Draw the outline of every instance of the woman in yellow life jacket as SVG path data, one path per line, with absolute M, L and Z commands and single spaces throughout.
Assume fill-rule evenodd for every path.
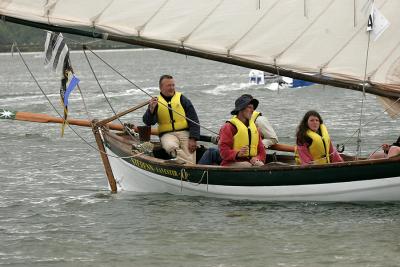
M 313 110 L 307 112 L 304 116 L 297 129 L 296 138 L 297 138 L 296 142 L 297 144 L 295 154 L 296 162 L 301 165 L 314 164 L 322 164 L 338 162 L 342 162 L 343 160 L 337 151 L 333 146 L 327 130 L 319 113 Z

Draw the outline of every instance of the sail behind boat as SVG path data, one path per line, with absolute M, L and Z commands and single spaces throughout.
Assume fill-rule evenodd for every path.
M 369 41 L 369 34 L 366 29 L 371 10 L 372 1 L 322 0 L 315 1 L 291 0 L 261 0 L 257 5 L 252 1 L 230 0 L 232 1 L 212 0 L 197 1 L 193 0 L 155 0 L 151 1 L 139 0 L 128 1 L 92 0 L 83 1 L 71 0 L 49 1 L 10 0 L 0 4 L 0 14 L 52 25 L 71 27 L 87 27 L 113 34 L 149 41 L 167 46 L 188 49 L 238 60 L 245 63 L 254 63 L 295 73 L 311 73 L 327 79 L 339 79 L 360 84 L 366 79 L 374 87 L 384 91 L 400 92 L 400 37 L 397 33 L 400 26 L 400 17 L 397 12 L 400 8 L 400 0 L 374 0 L 374 7 L 388 23 L 377 39 L 373 38 Z

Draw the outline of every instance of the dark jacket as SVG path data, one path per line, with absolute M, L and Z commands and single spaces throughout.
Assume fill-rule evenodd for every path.
M 193 105 L 189 99 L 187 98 L 182 94 L 181 97 L 180 101 L 182 106 L 185 111 L 186 117 L 190 119 L 191 120 L 187 120 L 189 128 L 189 137 L 199 141 L 200 137 L 200 131 L 199 120 L 197 114 Z M 148 126 L 155 125 L 157 122 L 157 116 L 158 104 L 155 109 L 153 114 L 151 113 L 149 108 L 148 108 L 143 116 L 143 122 Z M 167 102 L 170 101 L 172 97 L 165 97 L 161 95 Z M 193 121 L 197 123 L 195 123 L 191 122 Z
M 399 146 L 400 148 L 400 135 L 397 140 L 397 141 L 392 144 L 394 146 Z

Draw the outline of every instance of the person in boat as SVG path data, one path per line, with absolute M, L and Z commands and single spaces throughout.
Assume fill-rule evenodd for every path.
M 327 129 L 319 113 L 313 110 L 307 112 L 304 116 L 297 129 L 296 140 L 295 158 L 297 163 L 302 165 L 313 164 L 322 164 L 338 162 L 342 162 L 343 160 L 336 149 L 334 148 L 329 136 Z
M 235 107 L 231 113 L 234 116 L 221 127 L 219 136 L 220 136 L 218 147 L 222 160 L 221 165 L 224 166 L 251 167 L 249 166 L 260 166 L 264 165 L 266 154 L 262 141 L 261 136 L 254 122 L 253 113 L 259 104 L 258 100 L 247 94 L 239 97 L 235 102 Z
M 158 123 L 158 130 L 162 147 L 172 157 L 192 164 L 196 164 L 196 155 L 197 141 L 200 137 L 200 126 L 198 117 L 195 109 L 190 100 L 181 93 L 175 90 L 175 83 L 174 78 L 170 75 L 162 75 L 159 80 L 160 96 L 151 98 L 148 108 L 143 116 L 143 122 L 148 126 Z
M 277 135 L 271 124 L 268 120 L 267 117 L 262 115 L 262 113 L 254 110 L 251 118 L 255 123 L 258 130 L 261 135 L 263 146 L 264 144 L 264 149 L 268 149 L 271 146 L 279 142 Z M 218 148 L 211 147 L 205 152 L 197 164 L 210 165 L 221 165 L 222 159 Z M 254 98 L 248 94 L 241 95 L 245 97 Z M 219 136 L 218 139 L 219 141 Z
M 377 159 L 394 157 L 395 156 L 400 155 L 400 136 L 399 136 L 396 142 L 395 141 L 392 145 L 386 144 L 384 144 L 380 147 L 382 147 L 382 151 L 372 153 L 369 158 L 372 159 Z

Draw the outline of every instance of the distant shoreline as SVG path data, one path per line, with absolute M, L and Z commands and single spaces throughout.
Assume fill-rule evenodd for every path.
M 11 52 L 12 44 L 16 42 L 21 52 L 36 52 L 43 51 L 46 37 L 46 31 L 41 29 L 10 23 L 5 24 L 0 24 L 0 52 Z M 71 51 L 76 50 L 82 50 L 82 46 L 85 44 L 92 49 L 96 50 L 103 49 L 130 49 L 141 48 L 138 46 L 107 40 L 96 39 L 89 37 L 85 37 L 68 34 L 64 34 L 68 46 Z
M 103 53 L 122 52 L 141 51 L 149 51 L 158 50 L 153 48 L 137 47 L 133 47 L 135 48 L 120 48 L 100 49 L 92 49 L 98 53 Z M 21 51 L 22 54 L 26 55 L 30 55 L 30 54 L 34 55 L 36 54 L 40 54 L 44 52 L 43 50 L 39 51 L 26 51 L 28 52 Z M 13 54 L 9 51 L 3 52 L 0 51 L 0 56 L 4 56 Z M 78 53 L 83 53 L 82 50 L 72 50 L 69 52 L 73 54 Z M 14 53 L 15 55 L 16 51 L 14 51 Z
M 122 45 L 112 45 L 114 46 L 106 45 L 96 45 L 92 44 L 88 46 L 91 48 L 89 49 L 96 50 L 105 50 L 124 49 L 128 49 L 126 50 L 135 49 L 139 49 L 144 48 L 139 46 L 120 44 Z M 21 44 L 23 45 L 18 45 L 18 49 L 19 48 L 21 52 L 40 52 L 44 50 L 44 44 L 31 44 L 33 45 Z M 0 48 L 0 53 L 7 53 L 7 52 L 11 53 L 11 51 L 12 45 L 1 45 Z M 68 44 L 70 51 L 81 51 L 82 47 L 78 45 L 72 45 Z M 15 48 L 14 51 L 16 51 Z

